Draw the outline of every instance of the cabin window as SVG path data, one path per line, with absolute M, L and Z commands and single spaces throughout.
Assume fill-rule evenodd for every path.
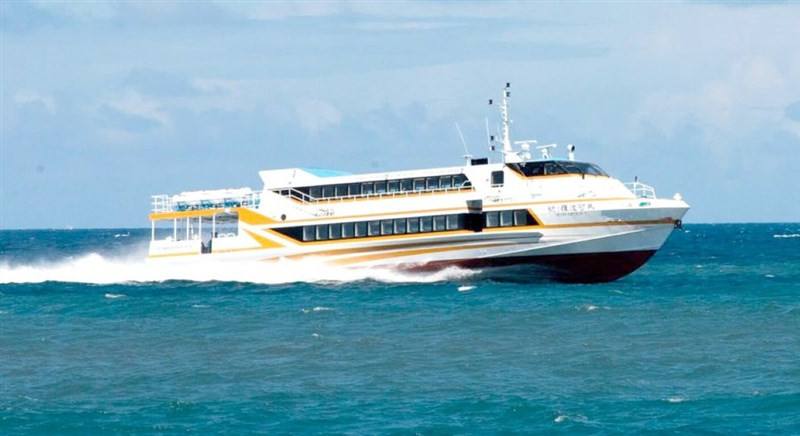
M 387 191 L 391 193 L 394 193 L 399 191 L 399 181 L 397 180 L 389 180 L 387 184 Z
M 435 216 L 433 219 L 433 230 L 436 231 L 441 231 L 446 230 L 446 217 L 444 216 Z
M 413 180 L 411 179 L 404 179 L 402 180 L 401 181 L 401 191 L 407 192 L 413 190 Z
M 386 191 L 386 182 L 384 181 L 378 181 L 380 182 L 375 182 L 375 192 L 379 194 L 381 193 L 385 193 Z
M 440 179 L 440 188 L 448 188 L 452 187 L 452 177 L 450 176 L 441 176 Z
M 340 239 L 342 236 L 342 231 L 341 224 L 336 223 L 338 224 L 330 224 L 330 229 L 329 231 L 330 239 L 334 240 L 335 239 Z
M 381 223 L 381 235 L 391 235 L 393 232 L 393 220 L 382 220 Z
M 311 241 L 315 240 L 316 232 L 315 226 L 304 226 L 303 229 L 303 241 Z
M 433 221 L 432 217 L 428 216 L 426 217 L 421 217 L 420 220 L 420 232 L 429 232 L 433 231 Z
M 335 188 L 335 196 L 338 197 L 342 197 L 347 195 L 348 187 L 347 185 L 336 185 Z
M 368 183 L 362 183 L 362 194 L 364 195 L 368 195 L 373 193 L 374 191 L 374 184 L 370 182 Z
M 414 217 L 416 218 L 408 218 L 407 221 L 407 232 L 410 233 L 418 233 L 420 230 L 419 222 L 419 218 Z
M 485 223 L 487 228 L 498 227 L 499 225 L 499 213 L 497 212 L 487 212 L 485 213 L 486 219 L 486 223 Z
M 381 231 L 381 228 L 380 221 L 375 220 L 377 221 L 370 221 L 368 225 L 368 231 L 369 236 L 376 236 L 380 235 Z
M 318 186 L 314 186 L 316 187 L 311 187 L 309 190 L 309 195 L 314 198 L 321 198 L 322 196 L 322 188 Z
M 394 222 L 394 233 L 397 234 L 405 234 L 406 232 L 406 219 L 395 219 Z
M 447 230 L 457 230 L 463 228 L 463 215 L 448 215 L 446 225 Z
M 343 223 L 342 226 L 342 238 L 352 238 L 355 236 L 354 231 L 354 223 Z
M 320 225 L 316 226 L 316 239 L 319 240 L 327 240 L 329 237 L 329 229 L 328 225 Z
M 439 187 L 439 178 L 437 177 L 428 177 L 426 180 L 426 185 L 428 190 L 434 189 L 438 189 Z
M 355 236 L 358 237 L 363 237 L 367 236 L 368 225 L 367 222 L 356 222 L 355 225 Z
M 414 179 L 414 190 L 417 191 L 421 191 L 425 190 L 425 179 Z
M 457 188 L 467 186 L 466 184 L 467 180 L 465 175 L 461 174 L 459 174 L 453 176 L 453 186 Z
M 501 211 L 500 214 L 500 225 L 503 227 L 512 226 L 513 224 L 513 211 L 509 210 L 505 210 L 507 211 Z
M 353 183 L 355 184 L 349 184 L 348 187 L 348 195 L 352 196 L 356 196 L 361 194 L 361 185 L 357 183 Z
M 491 174 L 491 185 L 494 186 L 502 186 L 504 183 L 504 172 L 502 171 L 493 171 Z
M 528 224 L 528 214 L 527 210 L 515 210 L 514 212 L 513 210 L 514 220 L 514 225 L 517 226 L 524 226 Z

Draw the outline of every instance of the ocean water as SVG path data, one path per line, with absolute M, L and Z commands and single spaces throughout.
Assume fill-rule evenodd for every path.
M 142 262 L 148 230 L 0 231 L 0 434 L 211 433 L 409 433 L 432 434 L 471 433 L 800 433 L 800 224 L 749 224 L 745 225 L 686 225 L 644 268 L 617 282 L 595 285 L 500 282 L 457 269 L 426 275 L 406 275 L 385 271 L 344 271 L 307 263 L 221 267 L 211 264 L 164 268 Z

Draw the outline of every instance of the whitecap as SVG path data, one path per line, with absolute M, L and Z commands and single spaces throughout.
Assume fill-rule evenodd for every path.
M 768 278 L 775 278 L 775 275 L 771 274 L 766 274 L 765 277 Z
M 317 306 L 310 309 L 304 308 L 300 310 L 304 313 L 317 312 L 334 311 L 334 309 L 327 307 L 321 306 Z
M 664 400 L 670 403 L 681 403 L 687 400 L 686 399 L 685 397 L 677 396 L 672 396 L 667 398 Z
M 110 299 L 116 299 L 126 297 L 126 295 L 124 294 L 106 293 L 104 295 L 105 298 Z
M 476 288 L 475 286 L 463 285 L 465 286 L 460 286 L 456 289 L 460 292 L 467 292 Z
M 209 305 L 203 304 L 194 304 L 190 307 L 195 308 L 206 308 L 210 307 Z
M 315 332 L 313 334 L 312 332 L 312 337 L 318 338 L 322 336 L 321 335 Z
M 554 420 L 555 423 L 559 423 L 563 422 L 569 418 L 565 415 L 559 415 L 555 417 Z
M 800 234 L 796 233 L 791 233 L 793 234 L 773 234 L 773 238 L 800 238 Z

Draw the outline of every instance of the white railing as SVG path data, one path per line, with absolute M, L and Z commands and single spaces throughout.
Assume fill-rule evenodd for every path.
M 223 196 L 225 197 L 214 196 L 205 198 L 196 196 L 189 198 L 179 195 L 152 195 L 152 211 L 155 213 L 211 209 L 220 208 L 227 208 L 242 207 L 257 208 L 261 200 L 261 195 L 257 192 L 252 192 L 247 194 L 241 195 Z
M 324 198 L 313 197 L 298 190 L 293 188 L 282 189 L 273 191 L 283 196 L 294 198 L 304 203 L 326 203 L 339 202 L 345 200 L 367 198 L 376 199 L 390 197 L 400 197 L 417 196 L 434 192 L 438 193 L 447 192 L 464 192 L 474 190 L 471 185 L 457 187 L 449 187 L 432 189 L 405 191 L 387 192 L 340 196 Z
M 655 189 L 653 187 L 637 181 L 629 183 L 625 183 L 626 188 L 638 198 L 655 199 L 656 197 Z

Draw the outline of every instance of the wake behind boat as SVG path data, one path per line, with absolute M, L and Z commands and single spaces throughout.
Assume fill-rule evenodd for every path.
M 568 159 L 555 159 L 551 155 L 554 144 L 538 146 L 535 141 L 511 141 L 509 112 L 510 84 L 506 84 L 501 103 L 502 139 L 489 138 L 492 149 L 501 145 L 502 163 L 491 163 L 485 158 L 467 160 L 464 166 L 354 175 L 328 170 L 295 168 L 260 171 L 262 190 L 247 188 L 199 191 L 153 196 L 149 260 L 186 260 L 203 256 L 232 261 L 314 257 L 329 263 L 350 267 L 391 267 L 416 270 L 440 269 L 453 265 L 469 268 L 512 267 L 515 280 L 520 280 L 520 266 L 536 277 L 568 282 L 600 282 L 616 280 L 641 267 L 662 245 L 690 207 L 677 194 L 671 199 L 657 198 L 653 188 L 637 181 L 628 185 L 610 176 L 595 164 L 575 161 L 574 146 L 568 146 Z M 537 160 L 532 157 L 532 146 L 540 152 Z

